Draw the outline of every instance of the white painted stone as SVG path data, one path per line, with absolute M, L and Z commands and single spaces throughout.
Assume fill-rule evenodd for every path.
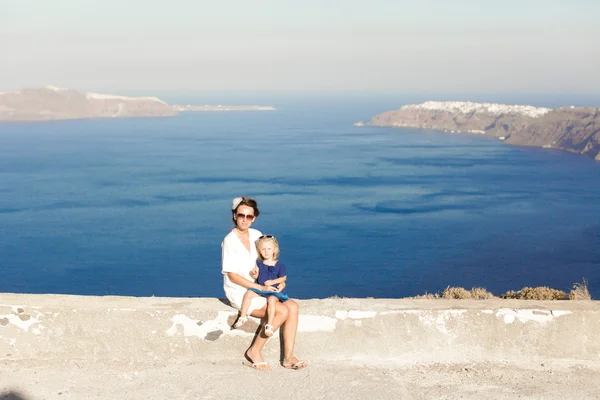
M 463 309 L 459 310 L 450 309 L 452 310 L 441 310 L 435 314 L 428 311 L 423 311 L 419 316 L 419 320 L 427 326 L 434 326 L 439 332 L 446 334 L 450 334 L 446 326 L 446 321 L 449 319 L 453 319 L 460 316 L 468 310 Z
M 355 319 L 374 318 L 377 314 L 377 312 L 373 311 L 346 310 L 342 310 L 344 311 L 336 311 L 336 318 L 344 320 L 345 319 Z
M 424 325 L 429 326 L 433 326 L 439 331 L 445 334 L 448 334 L 448 330 L 446 328 L 445 324 L 445 320 L 443 314 L 439 314 L 436 316 L 430 314 L 426 315 L 419 315 L 419 319 Z
M 173 336 L 177 334 L 180 325 L 183 329 L 183 336 L 188 337 L 193 336 L 205 339 L 208 334 L 215 331 L 223 331 L 222 335 L 241 336 L 246 336 L 253 335 L 252 333 L 248 333 L 238 329 L 232 330 L 228 322 L 229 317 L 237 313 L 226 312 L 220 311 L 216 318 L 212 320 L 205 321 L 200 325 L 198 325 L 199 320 L 194 320 L 183 314 L 178 314 L 172 317 L 171 320 L 173 324 L 166 332 L 168 336 Z M 253 317 L 249 317 L 253 320 L 260 321 Z
M 16 314 L 20 313 L 17 311 L 20 309 L 24 309 L 24 306 L 16 305 L 17 306 L 12 306 L 11 308 L 11 312 L 15 314 Z
M 11 324 L 28 333 L 30 327 L 32 327 L 32 325 L 40 323 L 40 320 L 32 316 L 27 320 L 22 321 L 17 314 L 10 313 L 12 314 L 0 315 L 0 319 L 7 318 L 10 324 Z M 35 333 L 38 334 L 40 333 Z
M 337 323 L 337 319 L 332 317 L 324 316 L 308 315 L 304 315 L 300 314 L 299 317 L 298 332 L 317 332 L 319 331 L 332 332 L 335 330 Z
M 565 315 L 572 314 L 572 311 L 558 310 L 554 310 L 550 312 L 556 317 L 559 317 Z
M 541 323 L 546 323 L 551 321 L 554 319 L 563 315 L 571 314 L 571 311 L 554 311 L 544 310 L 524 309 L 518 310 L 504 308 L 497 310 L 496 317 L 503 319 L 505 323 L 513 323 L 516 319 L 523 323 L 526 323 L 531 321 Z

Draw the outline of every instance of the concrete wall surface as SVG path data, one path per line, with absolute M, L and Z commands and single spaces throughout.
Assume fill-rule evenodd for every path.
M 319 359 L 350 361 L 366 364 L 409 364 L 433 362 L 536 362 L 540 360 L 555 360 L 585 362 L 597 365 L 600 361 L 600 301 L 580 301 L 452 300 L 366 299 L 299 300 L 301 311 L 296 348 L 297 355 L 314 361 Z M 73 360 L 133 362 L 202 360 L 213 362 L 241 358 L 258 328 L 257 320 L 250 321 L 240 330 L 230 330 L 238 312 L 217 298 L 151 298 L 16 294 L 0 293 L 0 361 L 39 360 L 44 362 Z M 277 333 L 265 347 L 265 357 L 279 357 L 280 343 Z

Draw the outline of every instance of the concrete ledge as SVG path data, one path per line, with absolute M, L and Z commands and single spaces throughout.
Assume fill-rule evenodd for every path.
M 600 361 L 600 302 L 591 301 L 441 300 L 369 299 L 300 300 L 301 314 L 296 353 L 309 360 L 350 361 L 366 364 L 388 363 L 407 365 L 420 363 L 511 362 L 534 362 L 541 360 L 577 361 L 597 365 Z M 109 362 L 130 362 L 203 360 L 209 362 L 241 359 L 258 326 L 255 320 L 242 330 L 229 330 L 238 312 L 216 298 L 150 298 L 12 294 L 0 294 L 0 361 L 40 360 L 47 361 L 81 360 Z M 279 357 L 279 340 L 277 333 L 265 349 L 265 357 L 273 360 Z

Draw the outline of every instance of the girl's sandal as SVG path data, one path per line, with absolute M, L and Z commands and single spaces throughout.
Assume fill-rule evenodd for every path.
M 270 324 L 266 324 L 265 327 L 265 334 L 267 337 L 271 337 L 274 333 L 273 330 L 273 326 Z
M 234 329 L 240 328 L 243 325 L 248 321 L 248 316 L 240 316 L 233 326 Z

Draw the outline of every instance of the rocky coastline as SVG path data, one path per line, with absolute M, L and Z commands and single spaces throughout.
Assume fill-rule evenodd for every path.
M 460 102 L 429 102 L 419 104 L 406 105 L 397 110 L 384 112 L 376 115 L 367 123 L 360 121 L 353 125 L 358 126 L 367 125 L 372 126 L 414 128 L 454 133 L 479 134 L 498 138 L 510 144 L 558 149 L 582 154 L 600 161 L 600 108 L 564 107 L 554 109 L 525 106 L 484 103 Z
M 0 121 L 42 121 L 76 119 L 99 118 L 156 117 L 163 117 L 174 116 L 183 111 L 229 111 L 252 110 L 274 110 L 274 107 L 260 106 L 241 106 L 205 105 L 201 106 L 187 105 L 170 105 L 156 97 L 132 97 L 80 91 L 50 86 L 40 88 L 24 89 L 19 91 L 0 93 Z

